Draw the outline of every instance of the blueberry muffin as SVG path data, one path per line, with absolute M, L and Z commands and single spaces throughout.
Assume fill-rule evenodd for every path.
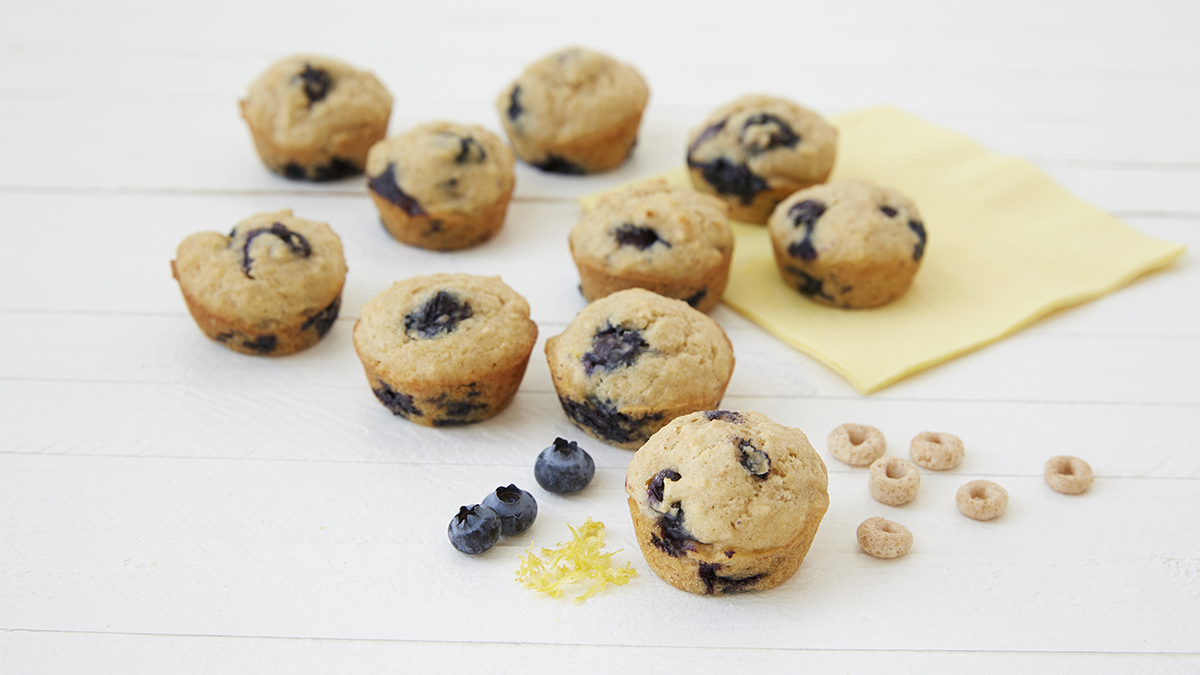
M 510 403 L 520 384 L 538 334 L 526 300 L 497 278 L 460 274 L 439 274 L 409 278 L 382 291 L 365 305 L 353 331 L 354 344 L 373 394 L 393 413 L 425 426 L 447 426 L 474 423 L 496 415 Z
M 734 242 L 725 204 L 714 197 L 655 179 L 641 182 L 606 196 L 575 225 L 569 237 L 571 251 L 581 278 L 581 291 L 587 300 L 593 301 L 622 289 L 644 288 L 668 297 L 684 300 L 701 311 L 708 311 L 719 302 L 728 277 Z
M 822 304 L 848 308 L 867 308 L 880 306 L 896 300 L 909 288 L 920 267 L 927 241 L 925 227 L 914 203 L 898 191 L 881 187 L 863 179 L 845 179 L 797 192 L 780 204 L 771 217 L 769 228 L 778 267 L 787 284 L 809 298 Z
M 438 121 L 417 126 L 399 135 L 377 143 L 368 153 L 367 168 L 369 192 L 380 213 L 384 226 L 398 240 L 407 244 L 435 250 L 455 250 L 479 244 L 494 235 L 502 226 L 514 186 L 514 159 L 511 151 L 496 135 L 481 127 Z
M 669 584 L 693 593 L 712 595 L 772 588 L 792 577 L 806 555 L 829 504 L 827 468 L 802 431 L 781 425 L 758 412 L 715 410 L 680 416 L 649 439 L 635 455 L 628 468 L 625 486 L 637 540 L 650 567 Z
M 497 109 L 509 139 L 520 159 L 546 172 L 581 174 L 605 171 L 620 166 L 632 151 L 649 93 L 644 80 L 635 69 L 598 52 L 572 47 L 551 54 L 529 66 L 497 99 Z
M 315 344 L 329 331 L 337 317 L 346 270 L 340 239 L 327 224 L 294 217 L 291 210 L 256 214 L 237 224 L 228 236 L 213 231 L 191 235 L 180 244 L 171 266 L 187 305 L 199 328 L 209 337 L 240 353 L 260 355 L 281 355 L 296 352 Z
M 734 369 L 732 345 L 719 325 L 706 315 L 683 302 L 642 289 L 626 289 L 589 304 L 560 335 L 548 339 L 545 349 L 553 382 L 563 410 L 575 425 L 590 435 L 618 447 L 636 449 L 654 433 L 677 416 L 718 406 Z
M 818 115 L 788 100 L 762 95 L 746 95 L 715 110 L 703 124 L 690 133 L 686 163 L 695 189 L 716 194 L 729 203 L 732 219 L 759 224 L 765 223 L 777 204 L 793 192 L 825 181 L 834 166 L 838 131 Z
M 337 60 L 315 55 L 294 55 L 276 62 L 251 85 L 247 97 L 241 101 L 241 114 L 248 124 L 259 155 L 268 169 L 292 179 L 331 180 L 362 172 L 369 148 L 385 136 L 392 105 L 391 95 L 373 74 L 355 69 Z

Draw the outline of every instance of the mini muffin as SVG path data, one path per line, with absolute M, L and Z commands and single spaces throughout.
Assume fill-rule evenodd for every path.
M 368 187 L 386 229 L 398 240 L 407 244 L 435 250 L 451 250 L 469 247 L 487 240 L 501 228 L 514 187 L 514 159 L 511 151 L 496 135 L 481 127 L 439 121 L 420 125 L 399 135 L 380 142 L 371 148 L 367 161 Z
M 589 304 L 559 336 L 548 339 L 545 349 L 553 382 L 564 412 L 583 432 L 618 447 L 635 450 L 653 434 L 677 416 L 718 406 L 735 367 L 732 346 L 717 322 L 680 300 L 670 299 L 643 289 L 626 289 Z
M 836 155 L 837 131 L 820 116 L 788 100 L 769 96 L 752 94 L 744 96 L 715 110 L 703 124 L 690 133 L 687 160 L 692 182 L 696 189 L 716 194 L 729 203 L 733 220 L 764 224 L 777 204 L 793 192 L 825 181 L 832 169 Z
M 898 191 L 882 187 L 861 179 L 845 179 L 797 192 L 780 204 L 771 217 L 769 227 L 778 268 L 787 284 L 809 298 L 822 304 L 848 308 L 871 308 L 894 301 L 905 293 L 919 270 L 927 241 L 925 227 L 914 203 Z
M 508 137 L 520 159 L 546 172 L 582 174 L 606 171 L 619 166 L 631 153 L 649 94 L 645 81 L 635 69 L 598 52 L 572 47 L 549 55 L 531 65 L 498 97 L 496 106 Z
M 425 426 L 447 426 L 474 423 L 496 415 L 510 403 L 520 384 L 538 333 L 526 301 L 498 278 L 462 274 L 441 274 L 415 277 L 395 283 L 368 302 L 354 328 L 353 341 L 374 395 L 393 413 Z
M 242 115 L 248 124 L 259 155 L 268 168 L 289 178 L 320 181 L 337 179 L 362 172 L 369 148 L 385 136 L 392 105 L 391 95 L 373 74 L 355 69 L 337 60 L 315 55 L 296 55 L 279 60 L 251 84 L 247 97 L 240 103 Z
M 653 436 L 635 455 L 628 468 L 625 485 L 637 540 L 650 567 L 669 584 L 693 593 L 712 595 L 772 588 L 792 577 L 806 555 L 829 504 L 827 468 L 802 431 L 781 425 L 759 413 L 715 410 L 680 416 Z
M 171 265 L 189 310 L 202 331 L 209 337 L 238 352 L 260 355 L 281 355 L 296 352 L 315 344 L 329 331 L 337 317 L 346 270 L 340 238 L 324 223 L 297 218 L 289 210 L 256 214 L 237 224 L 228 236 L 213 231 L 193 234 L 182 242 Z
M 734 242 L 724 203 L 714 197 L 691 190 L 672 186 L 661 180 L 647 180 L 605 197 L 577 223 L 570 233 L 570 248 L 580 274 L 582 294 L 591 302 L 621 289 L 644 288 L 668 297 L 684 300 L 701 311 L 708 311 L 719 302 L 728 277 Z

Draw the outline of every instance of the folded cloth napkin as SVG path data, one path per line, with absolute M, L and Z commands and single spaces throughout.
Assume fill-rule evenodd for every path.
M 831 120 L 840 130 L 838 160 L 831 179 L 861 177 L 897 189 L 911 197 L 921 211 L 928 235 L 922 266 L 911 289 L 900 299 L 881 308 L 852 310 L 828 307 L 812 302 L 784 284 L 777 269 L 766 227 L 735 222 L 736 247 L 724 302 L 771 333 L 838 372 L 862 393 L 874 392 L 918 372 L 1008 336 L 1053 311 L 1099 297 L 1182 255 L 1185 246 L 1153 239 L 1068 193 L 1028 161 L 990 152 L 967 137 L 887 106 L 844 114 Z M 690 187 L 685 167 L 661 174 L 670 182 Z M 586 209 L 595 204 L 599 194 L 580 199 Z

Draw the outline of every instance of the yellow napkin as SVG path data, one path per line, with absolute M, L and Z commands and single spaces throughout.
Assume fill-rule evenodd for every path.
M 863 393 L 872 393 L 903 378 L 1010 335 L 1052 311 L 1099 297 L 1180 256 L 1185 247 L 1144 236 L 1109 214 L 1074 197 L 1027 161 L 992 153 L 970 139 L 893 108 L 881 107 L 841 115 L 831 120 L 840 130 L 838 160 L 832 178 L 864 177 L 907 193 L 920 209 L 928 235 L 922 267 L 912 287 L 901 299 L 881 308 L 862 310 L 833 309 L 810 301 L 784 284 L 777 270 L 766 227 L 734 222 L 736 245 L 730 278 L 723 301 L 779 338 L 838 372 Z M 685 167 L 663 174 L 670 182 L 691 187 Z M 590 209 L 599 194 L 579 200 Z

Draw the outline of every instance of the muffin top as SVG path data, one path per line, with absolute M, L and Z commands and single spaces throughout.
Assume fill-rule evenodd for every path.
M 675 187 L 660 179 L 650 179 L 607 195 L 574 226 L 569 238 L 572 253 L 577 260 L 587 259 L 615 274 L 633 277 L 652 275 L 686 278 L 698 275 L 719 264 L 732 253 L 734 238 L 728 221 L 726 204 L 717 198 L 690 189 Z
M 588 305 L 561 334 L 547 341 L 546 351 L 560 394 L 565 391 L 602 401 L 620 402 L 622 407 L 664 410 L 697 397 L 697 392 L 724 392 L 734 367 L 733 349 L 725 333 L 714 320 L 680 300 L 670 299 L 649 291 L 635 288 L 616 292 Z
M 331 134 L 354 133 L 358 127 L 388 119 L 393 99 L 385 87 L 372 73 L 355 69 L 345 63 L 323 56 L 301 54 L 287 57 L 276 62 L 251 84 L 246 98 L 242 102 L 242 113 L 253 129 L 270 136 L 274 145 L 284 149 L 295 149 L 323 145 Z
M 749 94 L 717 108 L 702 125 L 693 130 L 689 137 L 687 160 L 689 166 L 703 170 L 706 181 L 720 194 L 741 199 L 743 203 L 750 204 L 757 192 L 768 189 L 801 187 L 824 180 L 833 166 L 836 154 L 837 130 L 817 114 L 786 99 L 759 94 Z
M 432 380 L 441 377 L 460 379 L 481 378 L 495 371 L 511 368 L 528 357 L 537 336 L 537 327 L 529 318 L 530 309 L 526 300 L 497 278 L 462 274 L 437 274 L 414 277 L 394 283 L 367 303 L 354 329 L 354 342 L 361 359 L 385 381 Z
M 440 212 L 471 213 L 490 206 L 510 195 L 514 185 L 514 158 L 511 150 L 493 133 L 482 127 L 445 121 L 436 121 L 416 126 L 398 135 L 376 143 L 368 153 L 366 169 L 370 190 L 404 210 L 411 216 Z
M 496 107 L 509 133 L 518 135 L 536 144 L 556 145 L 593 134 L 641 115 L 649 96 L 645 81 L 635 69 L 598 52 L 578 47 L 568 47 L 547 56 L 530 65 L 497 99 Z
M 820 520 L 828 506 L 828 477 L 823 461 L 800 430 L 779 424 L 755 411 L 714 410 L 680 416 L 657 432 L 637 451 L 627 470 L 626 492 L 647 518 L 664 518 L 672 525 L 662 530 L 688 539 L 688 544 L 705 554 L 736 548 L 740 552 L 764 552 L 789 545 L 813 519 Z
M 213 231 L 192 234 L 179 245 L 173 265 L 183 291 L 212 314 L 253 322 L 263 330 L 295 321 L 296 317 L 312 315 L 324 310 L 341 292 L 347 270 L 340 240 L 327 224 L 294 217 L 290 208 L 276 212 L 256 214 L 238 223 L 228 236 Z

